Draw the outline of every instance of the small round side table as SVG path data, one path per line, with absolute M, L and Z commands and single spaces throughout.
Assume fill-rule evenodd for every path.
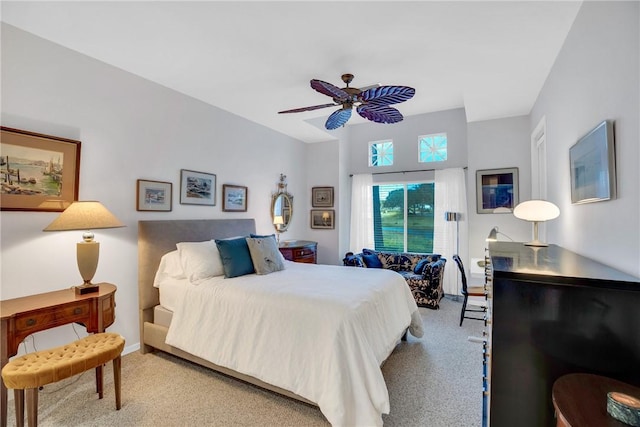
M 606 377 L 590 374 L 577 373 L 562 376 L 553 383 L 552 398 L 557 420 L 557 427 L 630 427 L 610 416 L 607 411 L 607 393 L 617 391 L 640 399 L 640 388 Z

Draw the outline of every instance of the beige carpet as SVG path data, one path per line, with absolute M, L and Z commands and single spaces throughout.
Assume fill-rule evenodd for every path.
M 40 393 L 39 426 L 327 426 L 328 422 L 317 408 L 258 388 L 162 353 L 142 354 L 135 352 L 122 357 L 122 409 L 116 412 L 111 364 L 105 370 L 104 399 L 98 401 L 95 389 L 93 371 L 46 387 Z M 391 413 L 383 416 L 385 426 L 473 427 L 481 425 L 482 383 L 482 364 L 481 345 L 466 340 L 469 335 L 480 336 L 484 322 L 465 320 L 462 328 L 458 326 L 461 303 L 445 298 L 439 311 L 420 308 L 425 328 L 425 336 L 419 340 L 410 336 L 407 342 L 401 342 L 382 368 L 391 399 Z M 14 405 L 12 400 L 9 404 L 9 425 L 15 425 Z

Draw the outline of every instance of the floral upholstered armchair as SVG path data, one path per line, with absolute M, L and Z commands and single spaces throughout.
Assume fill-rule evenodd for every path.
M 367 249 L 363 249 L 362 253 L 354 254 L 350 252 L 346 254 L 342 264 L 346 266 L 369 268 L 380 268 L 389 269 L 397 272 L 403 276 L 409 286 L 418 306 L 434 309 L 439 309 L 439 302 L 444 295 L 442 287 L 443 277 L 446 259 L 437 254 L 424 254 L 378 251 Z

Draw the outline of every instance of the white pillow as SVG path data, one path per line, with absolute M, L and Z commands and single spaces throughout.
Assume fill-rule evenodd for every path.
M 185 242 L 177 243 L 177 249 L 180 256 L 181 264 L 187 278 L 194 283 L 206 278 L 224 275 L 224 271 L 222 261 L 217 247 L 214 241 L 210 240 L 201 242 Z
M 174 250 L 162 256 L 154 281 L 154 287 L 158 288 L 162 280 L 167 277 L 178 279 L 185 279 L 186 277 L 183 270 L 179 254 L 177 250 Z

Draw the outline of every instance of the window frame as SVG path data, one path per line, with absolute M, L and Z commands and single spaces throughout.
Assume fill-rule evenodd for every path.
M 427 179 L 429 180 L 408 181 L 396 180 L 381 182 L 375 182 L 373 186 L 380 186 L 393 185 L 402 186 L 404 191 L 403 196 L 403 247 L 400 252 L 427 254 L 433 253 L 433 240 L 432 243 L 431 252 L 421 252 L 409 251 L 408 247 L 409 243 L 408 223 L 409 219 L 408 201 L 409 195 L 409 185 L 415 185 L 430 184 L 434 186 L 434 195 L 435 193 L 435 180 Z M 374 241 L 374 250 L 388 250 L 397 251 L 394 249 L 380 249 L 376 246 L 376 242 Z M 434 203 L 431 207 L 433 216 L 435 214 L 435 197 L 434 199 Z M 374 221 L 373 225 L 374 229 L 374 239 L 375 241 L 375 212 L 373 212 Z M 432 239 L 435 238 L 435 229 L 434 227 Z M 371 204 L 375 207 L 375 202 Z M 435 224 L 435 216 L 434 218 L 434 226 Z
M 394 162 L 395 153 L 394 152 L 394 146 L 393 139 L 383 139 L 385 140 L 370 141 L 368 144 L 368 167 L 378 168 L 383 167 L 393 166 Z M 373 145 L 378 144 L 382 144 L 386 143 L 390 144 L 391 150 L 391 155 L 390 164 L 383 164 L 373 165 L 373 156 L 372 149 Z
M 418 142 L 417 146 L 418 152 L 418 163 L 424 164 L 427 163 L 442 163 L 448 161 L 448 137 L 447 132 L 437 132 L 437 133 L 421 135 L 418 136 Z M 445 159 L 441 160 L 437 160 L 423 161 L 421 160 L 421 156 L 422 152 L 421 147 L 423 139 L 436 137 L 438 136 L 444 136 L 446 143 L 446 152 Z

